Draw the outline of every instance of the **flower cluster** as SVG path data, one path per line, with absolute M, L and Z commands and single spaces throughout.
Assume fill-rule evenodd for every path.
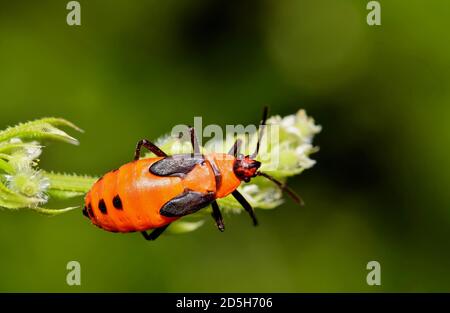
M 55 178 L 66 175 L 46 173 L 38 168 L 38 159 L 42 152 L 43 146 L 39 143 L 48 140 L 54 140 L 61 141 L 73 144 L 78 144 L 77 140 L 58 128 L 58 126 L 67 126 L 79 130 L 75 125 L 63 119 L 51 118 L 47 118 L 17 125 L 0 132 L 0 207 L 10 209 L 21 209 L 25 208 L 37 211 L 41 213 L 52 215 L 65 212 L 73 208 L 62 209 L 56 210 L 43 208 L 42 205 L 46 204 L 52 192 L 56 192 L 59 190 L 53 188 L 51 177 Z M 68 193 L 68 190 L 62 190 Z

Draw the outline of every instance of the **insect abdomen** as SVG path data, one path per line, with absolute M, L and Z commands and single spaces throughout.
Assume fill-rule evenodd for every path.
M 178 194 L 182 192 L 183 188 L 180 183 L 180 178 L 174 177 L 157 177 L 148 172 L 149 166 L 162 158 L 153 158 L 136 161 L 126 164 L 117 170 L 107 173 L 95 183 L 85 198 L 85 213 L 91 220 L 96 225 L 106 230 L 116 232 L 129 232 L 146 230 L 163 226 L 171 222 L 176 219 L 162 216 L 158 213 L 162 205 Z

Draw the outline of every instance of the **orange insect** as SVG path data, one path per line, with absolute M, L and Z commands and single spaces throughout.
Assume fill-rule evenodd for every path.
M 255 160 L 259 150 L 260 142 L 267 116 L 267 108 L 265 108 L 259 131 L 256 150 L 252 155 L 242 156 L 239 151 L 242 142 L 238 139 L 228 153 L 217 153 L 201 154 L 194 130 L 190 128 L 191 141 L 194 153 L 169 156 L 148 140 L 140 140 L 137 145 L 133 162 L 128 163 L 115 170 L 108 172 L 95 183 L 85 197 L 85 204 L 83 212 L 95 225 L 105 230 L 113 232 L 141 232 L 147 240 L 154 240 L 173 222 L 181 217 L 195 212 L 210 205 L 212 206 L 212 215 L 219 230 L 224 231 L 223 219 L 216 199 L 232 194 L 250 215 L 254 225 L 258 223 L 252 207 L 237 189 L 242 181 L 248 182 L 252 177 L 263 176 L 273 181 L 282 189 L 290 194 L 297 202 L 301 201 L 299 197 L 285 185 L 266 174 L 258 171 L 261 163 Z M 156 157 L 140 159 L 140 153 L 142 146 L 154 153 Z M 150 235 L 145 231 L 153 229 Z

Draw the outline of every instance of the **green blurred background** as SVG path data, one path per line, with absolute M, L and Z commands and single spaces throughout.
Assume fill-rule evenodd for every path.
M 318 162 L 315 167 L 290 181 L 291 186 L 301 194 L 308 205 L 299 209 L 289 201 L 273 211 L 257 210 L 261 226 L 253 229 L 246 215 L 226 215 L 227 231 L 219 234 L 212 221 L 190 234 L 165 236 L 154 243 L 145 242 L 139 234 L 112 234 L 93 227 L 78 211 L 50 219 L 30 212 L 0 211 L 0 291 L 70 291 L 237 292 L 450 291 L 450 192 L 450 145 L 450 88 L 450 2 L 443 0 L 382 1 L 382 26 L 369 27 L 366 22 L 366 1 L 311 0 L 307 1 L 208 1 L 204 0 L 134 1 L 81 1 L 81 27 L 66 25 L 66 1 L 2 1 L 0 7 L 0 128 L 23 121 L 49 116 L 65 117 L 83 128 L 85 133 L 76 135 L 82 143 L 79 147 L 58 144 L 48 145 L 40 162 L 43 169 L 99 175 L 130 160 L 136 141 L 144 137 L 154 139 L 169 131 L 174 124 L 192 123 L 194 116 L 203 116 L 205 124 L 245 124 L 258 122 L 262 105 L 269 104 L 272 114 L 288 115 L 304 107 L 324 129 L 315 142 L 322 148 L 314 157 Z M 371 287 L 366 284 L 366 263 L 372 260 L 381 262 L 382 287 Z M 81 262 L 82 286 L 66 286 L 66 265 L 71 259 Z

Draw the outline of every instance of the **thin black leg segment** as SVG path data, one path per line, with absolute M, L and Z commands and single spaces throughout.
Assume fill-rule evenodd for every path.
M 228 152 L 228 154 L 234 156 L 235 158 L 238 157 L 239 153 L 240 153 L 240 149 L 242 142 L 242 140 L 241 139 L 237 139 L 232 147 Z
M 167 228 L 170 224 L 168 224 L 159 228 L 154 229 L 151 233 L 147 233 L 146 231 L 141 232 L 145 239 L 151 241 L 156 240 Z
M 135 151 L 134 160 L 138 160 L 140 158 L 140 154 L 142 146 L 143 146 L 156 155 L 156 156 L 161 157 L 165 157 L 168 155 L 164 152 L 158 147 L 151 142 L 145 139 L 141 139 L 137 144 Z
M 197 138 L 195 133 L 195 129 L 192 127 L 189 128 L 190 133 L 192 148 L 193 146 L 194 155 L 199 155 L 200 153 L 200 149 Z
M 242 194 L 236 190 L 232 192 L 233 197 L 238 201 L 249 214 L 252 219 L 254 226 L 258 226 L 258 222 L 253 209 L 252 207 L 242 195 Z
M 212 209 L 212 216 L 214 219 L 219 230 L 222 232 L 226 229 L 225 228 L 222 215 L 219 207 L 216 201 L 214 201 L 211 203 Z

